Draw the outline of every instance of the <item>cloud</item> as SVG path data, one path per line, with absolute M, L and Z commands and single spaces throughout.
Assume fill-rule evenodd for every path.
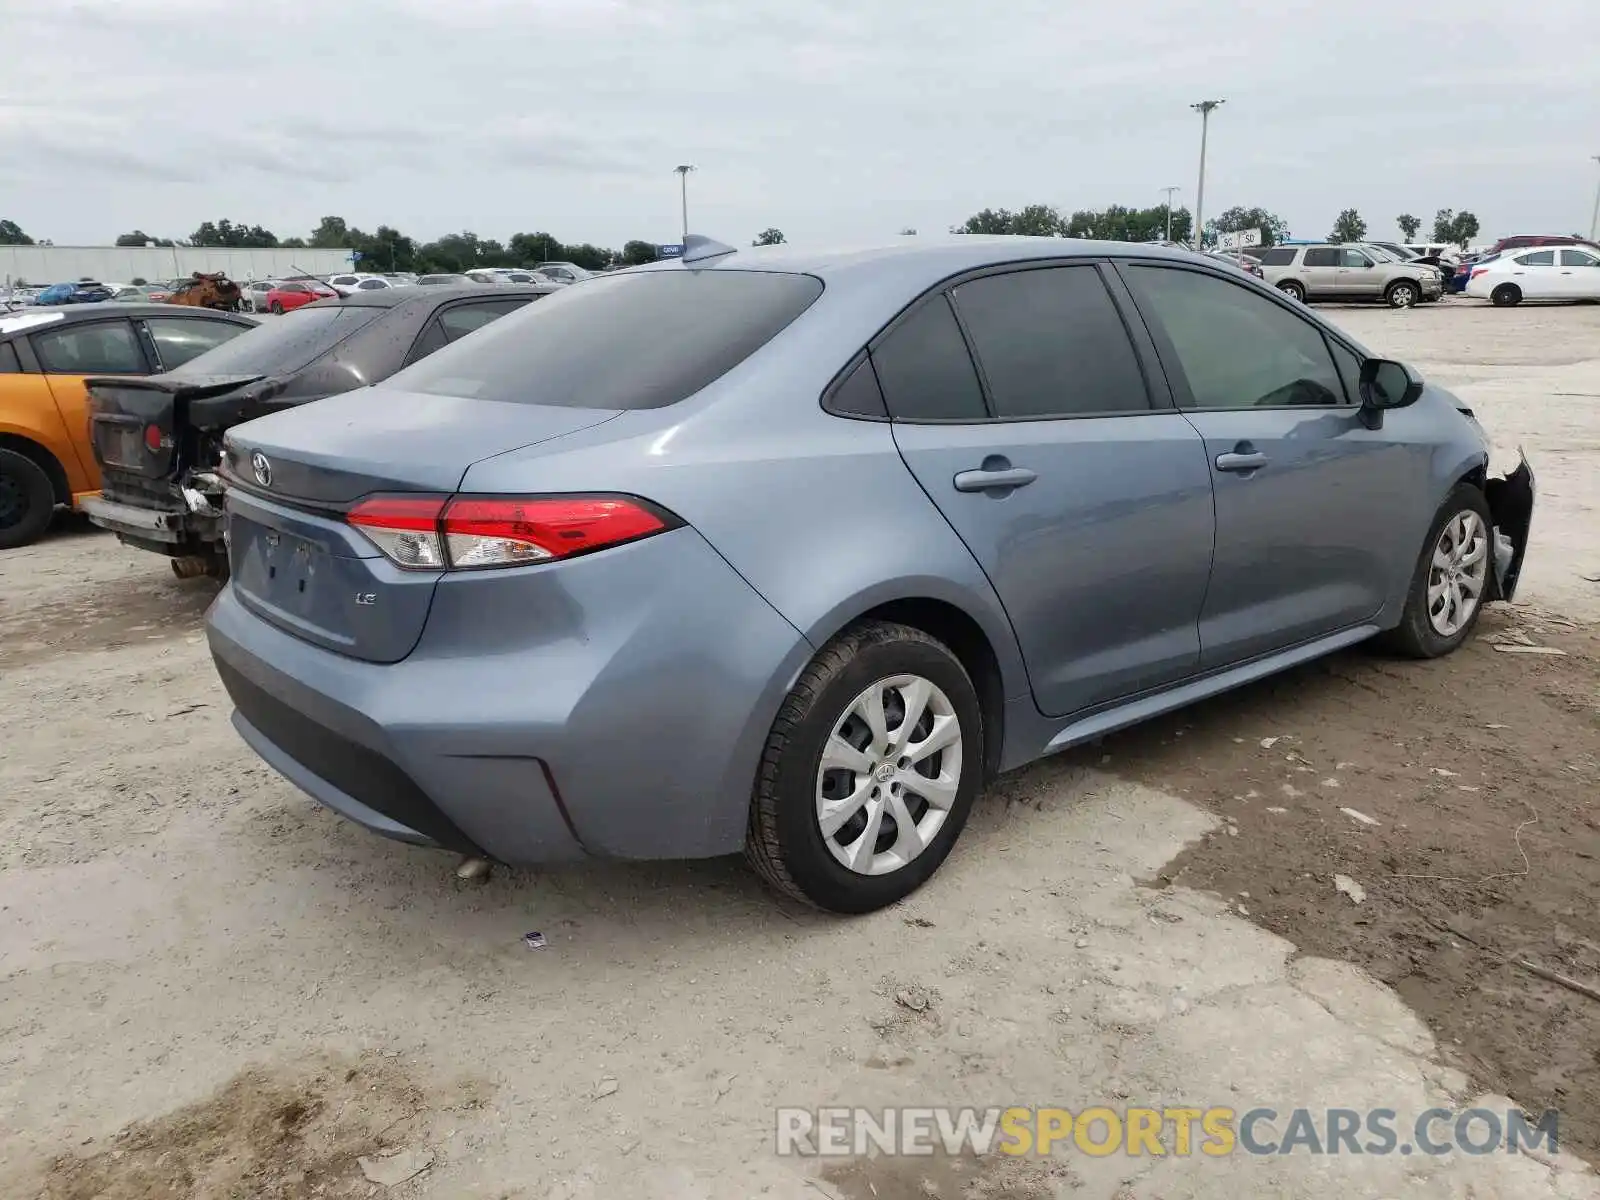
M 892 237 L 901 226 L 942 229 L 985 205 L 1155 203 L 1161 186 L 1183 184 L 1178 203 L 1191 203 L 1198 145 L 1192 100 L 1228 97 L 1211 126 L 1207 208 L 1260 204 L 1284 214 L 1293 229 L 1323 232 L 1341 208 L 1356 206 L 1378 232 L 1399 212 L 1471 207 L 1490 231 L 1581 226 L 1593 196 L 1592 130 L 1600 126 L 1600 95 L 1584 55 L 1551 56 L 1551 45 L 1592 46 L 1600 36 L 1600 10 L 1589 0 L 1547 0 L 1519 11 L 1517 37 L 1507 39 L 1500 0 L 1454 0 L 1448 18 L 1378 0 L 1347 0 L 1336 23 L 1302 5 L 1259 5 L 1226 13 L 1173 0 L 1135 0 L 1088 11 L 1051 0 L 939 0 L 448 0 L 279 0 L 257 6 L 201 0 L 57 0 L 6 5 L 6 70 L 0 81 L 0 163 L 8 217 L 55 241 L 101 242 L 134 225 L 171 236 L 224 216 L 295 235 L 332 211 L 367 229 L 384 222 L 423 239 L 466 226 L 496 238 L 539 227 L 577 241 L 671 240 L 678 225 L 677 162 L 698 164 L 689 186 L 692 224 L 735 242 L 774 224 L 799 241 Z M 1503 101 L 1524 96 L 1538 112 Z

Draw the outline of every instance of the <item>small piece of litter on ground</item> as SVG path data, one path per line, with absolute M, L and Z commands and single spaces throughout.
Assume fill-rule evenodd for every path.
M 600 1081 L 593 1094 L 593 1098 L 597 1100 L 611 1096 L 619 1090 L 619 1083 L 615 1078 L 607 1077 Z
M 1340 811 L 1352 819 L 1364 824 L 1371 826 L 1377 826 L 1381 824 L 1380 821 L 1358 810 L 1348 807 L 1341 807 Z
M 1435 767 L 1431 769 L 1431 773 L 1444 778 L 1452 778 L 1457 777 L 1457 773 L 1444 768 Z
M 1321 786 L 1332 788 L 1340 788 L 1342 785 L 1338 779 L 1331 777 L 1321 781 Z
M 1279 806 L 1269 806 L 1264 810 L 1268 813 L 1273 814 L 1281 814 L 1286 813 L 1289 809 Z
M 1281 739 L 1277 736 L 1260 739 L 1260 746 L 1264 749 L 1270 749 Z
M 1352 762 L 1340 761 L 1335 763 L 1335 770 L 1340 771 L 1348 769 L 1356 765 Z
M 405 1149 L 393 1154 L 380 1157 L 358 1157 L 358 1163 L 363 1175 L 369 1182 L 386 1187 L 393 1187 L 408 1181 L 429 1168 L 434 1160 L 434 1153 L 426 1148 L 414 1149 Z
M 1089 944 L 1088 938 L 1079 937 L 1075 943 L 1075 947 L 1079 949 L 1087 948 Z
M 541 932 L 534 931 L 525 934 L 522 939 L 527 948 L 531 950 L 536 950 L 545 948 L 547 944 L 545 937 Z
M 1566 652 L 1558 648 L 1543 646 L 1531 646 L 1498 644 L 1494 647 L 1497 652 L 1565 656 Z
M 1366 900 L 1366 890 L 1351 877 L 1337 873 L 1334 877 L 1334 883 L 1337 891 L 1348 896 L 1357 906 Z
M 1226 828 L 1226 832 L 1228 836 L 1233 837 L 1239 836 L 1239 828 L 1235 825 L 1228 825 Z
M 1286 783 L 1281 785 L 1280 789 L 1284 795 L 1290 798 L 1297 798 L 1301 797 L 1305 794 L 1291 784 Z
M 1491 723 L 1484 726 L 1488 729 L 1493 730 L 1502 730 L 1510 728 L 1507 724 Z
M 1465 785 L 1457 785 L 1457 789 L 1464 792 L 1475 793 L 1480 790 L 1478 787 Z
M 895 996 L 896 1003 L 913 1012 L 922 1013 L 927 1011 L 930 1005 L 929 997 L 923 989 L 913 987 L 898 991 Z

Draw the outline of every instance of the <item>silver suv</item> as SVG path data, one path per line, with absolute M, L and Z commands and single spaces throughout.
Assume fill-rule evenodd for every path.
M 1436 269 L 1416 261 L 1396 262 L 1377 251 L 1360 245 L 1314 244 L 1270 247 L 1258 254 L 1265 282 L 1302 301 L 1332 300 L 1355 301 L 1381 300 L 1396 308 L 1407 308 L 1421 301 L 1435 301 L 1443 294 L 1443 275 Z

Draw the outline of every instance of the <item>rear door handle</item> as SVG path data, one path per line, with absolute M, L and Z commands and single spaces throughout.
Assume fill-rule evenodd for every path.
M 1265 466 L 1268 460 L 1266 455 L 1258 451 L 1240 452 L 1220 453 L 1215 460 L 1217 470 L 1225 472 L 1243 472 L 1252 471 Z
M 954 477 L 953 483 L 956 490 L 963 492 L 977 492 L 995 489 L 1009 489 L 1025 486 L 1038 478 L 1035 472 L 1026 468 L 1008 468 L 1004 469 L 978 469 L 959 472 Z

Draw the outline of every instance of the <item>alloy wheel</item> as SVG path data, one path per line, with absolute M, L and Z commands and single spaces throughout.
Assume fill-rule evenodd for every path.
M 1469 622 L 1481 603 L 1487 582 L 1489 561 L 1489 535 L 1478 512 L 1463 510 L 1446 522 L 1437 539 L 1430 563 L 1427 596 L 1427 612 L 1430 625 L 1442 637 L 1453 637 Z
M 923 852 L 938 834 L 957 798 L 962 768 L 962 728 L 954 707 L 945 692 L 922 675 L 902 674 L 879 680 L 858 694 L 835 724 L 823 748 L 816 784 L 816 819 L 824 841 L 833 857 L 848 870 L 863 875 L 884 875 L 900 869 Z

